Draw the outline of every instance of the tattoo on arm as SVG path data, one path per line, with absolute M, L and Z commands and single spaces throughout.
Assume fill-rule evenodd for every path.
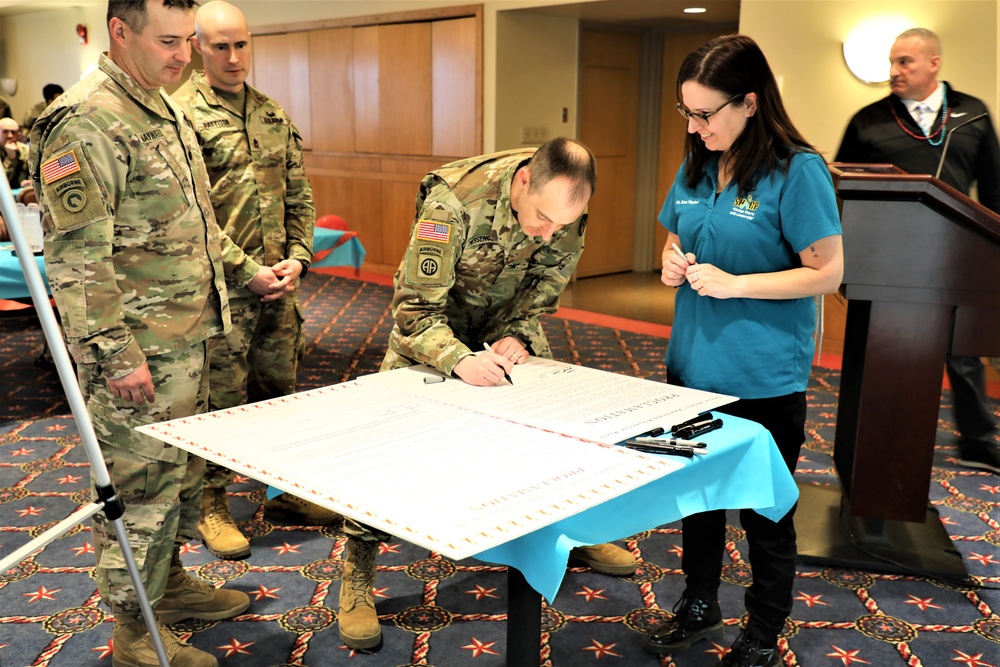
M 813 245 L 809 247 L 809 248 L 814 258 L 818 258 L 818 253 L 816 249 L 815 245 Z

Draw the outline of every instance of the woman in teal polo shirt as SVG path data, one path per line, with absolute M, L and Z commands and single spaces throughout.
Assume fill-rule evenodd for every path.
M 688 120 L 687 155 L 658 218 L 670 233 L 663 252 L 662 282 L 677 288 L 674 322 L 666 358 L 670 383 L 737 396 L 741 400 L 724 408 L 724 412 L 762 423 L 772 434 L 790 471 L 794 469 L 804 437 L 805 393 L 813 356 L 814 296 L 836 291 L 844 273 L 841 230 L 832 182 L 825 163 L 794 127 L 786 112 L 766 58 L 751 38 L 732 34 L 705 43 L 685 59 L 678 76 L 678 110 Z M 744 598 L 750 620 L 720 664 L 732 667 L 771 667 L 779 665 L 777 638 L 791 609 L 796 553 L 793 510 L 776 523 L 749 510 L 741 510 L 741 523 L 747 534 L 753 581 Z M 723 634 L 718 595 L 725 541 L 725 511 L 696 514 L 683 519 L 683 565 L 686 587 L 671 620 L 650 632 L 643 641 L 649 649 L 663 654 L 680 652 L 699 640 Z

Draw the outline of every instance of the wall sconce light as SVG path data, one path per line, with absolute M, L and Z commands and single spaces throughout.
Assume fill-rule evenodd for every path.
M 18 87 L 18 83 L 16 78 L 2 77 L 4 78 L 0 78 L 0 89 L 5 94 L 9 96 L 13 96 L 16 94 Z
M 854 76 L 865 83 L 874 84 L 885 83 L 889 78 L 889 53 L 897 35 L 910 26 L 910 22 L 903 19 L 891 18 L 880 18 L 866 21 L 852 30 L 843 42 L 843 54 L 848 68 Z
M 88 44 L 88 33 L 87 26 L 83 24 L 76 24 L 76 32 L 79 38 L 81 46 Z

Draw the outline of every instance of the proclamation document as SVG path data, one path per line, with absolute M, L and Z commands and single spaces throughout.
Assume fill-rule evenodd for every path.
M 670 427 L 704 412 L 735 401 L 736 397 L 697 390 L 532 356 L 526 364 L 516 365 L 511 373 L 512 385 L 505 382 L 492 387 L 474 387 L 451 377 L 442 382 L 423 383 L 426 377 L 441 378 L 441 374 L 425 365 L 364 376 L 358 382 L 375 384 L 442 403 L 548 430 L 608 444 L 618 443 L 657 427 L 669 432 Z
M 469 557 L 593 507 L 677 470 L 684 464 L 676 459 L 649 455 L 516 423 L 523 416 L 517 404 L 495 409 L 503 419 L 427 399 L 371 380 L 350 382 L 211 413 L 143 426 L 137 430 L 446 556 L 457 559 Z M 583 399 L 559 394 L 567 388 L 561 383 L 535 398 L 536 423 L 547 410 L 560 412 L 559 423 L 568 424 L 595 414 L 578 410 Z M 568 373 L 564 367 L 539 364 L 530 370 L 541 383 Z M 511 400 L 488 388 L 475 394 L 478 408 Z M 403 369 L 368 377 L 407 375 L 423 388 L 422 374 Z M 532 382 L 528 372 L 516 376 L 529 392 Z M 464 385 L 458 380 L 437 383 L 436 388 Z M 659 410 L 665 414 L 667 398 L 659 398 Z M 629 404 L 649 401 L 637 395 Z M 600 391 L 590 380 L 590 391 Z M 598 416 L 609 413 L 611 403 Z

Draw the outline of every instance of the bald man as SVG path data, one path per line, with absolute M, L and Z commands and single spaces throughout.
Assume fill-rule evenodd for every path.
M 250 403 L 295 392 L 297 366 L 304 349 L 301 314 L 295 287 L 311 261 L 315 212 L 310 185 L 304 170 L 299 133 L 283 109 L 268 97 L 245 84 L 251 61 L 251 41 L 247 23 L 241 11 L 227 2 L 215 1 L 204 4 L 196 14 L 193 46 L 202 56 L 205 71 L 195 71 L 174 96 L 193 120 L 211 182 L 211 201 L 220 227 L 257 263 L 271 267 L 280 279 L 278 295 L 262 299 L 247 289 L 229 289 L 229 303 L 234 327 L 226 339 L 216 339 L 210 343 L 210 410 L 239 406 L 245 389 Z M 198 531 L 209 550 L 220 558 L 244 558 L 250 555 L 250 545 L 230 514 L 225 487 L 235 479 L 231 470 L 208 463 Z M 283 518 L 314 525 L 334 522 L 338 515 L 303 499 L 284 494 L 265 502 L 265 509 Z
M 3 144 L 2 165 L 10 187 L 14 189 L 30 184 L 29 161 L 28 163 L 29 149 L 28 145 L 20 141 L 21 133 L 19 124 L 13 119 L 9 117 L 0 118 L 0 140 Z

